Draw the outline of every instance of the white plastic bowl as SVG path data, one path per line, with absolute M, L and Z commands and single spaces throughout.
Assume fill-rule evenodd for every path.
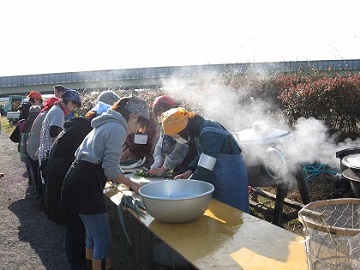
M 167 180 L 152 182 L 145 185 L 139 189 L 139 193 L 142 197 L 142 200 L 147 212 L 157 220 L 169 223 L 180 223 L 192 221 L 204 214 L 208 206 L 214 190 L 214 186 L 208 182 L 196 180 L 178 179 L 176 180 Z

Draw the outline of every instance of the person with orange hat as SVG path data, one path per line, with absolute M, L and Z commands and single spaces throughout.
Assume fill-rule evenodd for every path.
M 31 92 L 27 95 L 27 99 L 24 100 L 19 107 L 18 110 L 20 110 L 19 121 L 23 119 L 27 119 L 28 117 L 30 107 L 34 105 L 41 105 L 43 100 L 42 97 L 41 93 L 37 91 L 29 91 Z
M 40 178 L 39 171 L 38 153 L 38 149 L 40 145 L 40 136 L 41 132 L 42 124 L 47 114 L 56 101 L 60 100 L 56 97 L 52 97 L 44 101 L 43 106 L 40 112 L 34 120 L 30 130 L 29 135 L 26 146 L 26 151 L 28 155 L 28 160 L 30 164 L 31 174 L 32 172 L 31 178 L 32 177 L 33 184 L 38 195 L 40 202 L 43 203 L 44 199 L 44 188 Z
M 167 173 L 168 171 L 172 171 L 172 175 L 175 176 L 182 173 L 186 171 L 189 164 L 195 157 L 197 153 L 196 147 L 193 141 L 186 144 L 177 143 L 173 137 L 167 135 L 161 130 L 159 138 L 154 150 L 153 157 L 154 161 L 150 167 L 149 174 L 152 176 L 157 175 L 161 175 Z M 161 114 L 166 111 L 172 108 L 176 108 L 180 105 L 176 100 L 166 94 L 156 97 L 152 105 L 152 112 L 154 116 L 158 121 L 161 126 Z
M 23 102 L 19 108 L 20 112 L 19 120 L 18 124 L 20 133 L 20 140 L 18 148 L 20 155 L 20 159 L 25 163 L 26 167 L 26 172 L 25 174 L 28 178 L 28 182 L 31 186 L 33 182 L 32 177 L 32 173 L 28 158 L 26 151 L 26 145 L 32 125 L 41 108 L 43 99 L 41 93 L 37 91 L 30 91 L 27 97 L 28 100 Z
M 166 135 L 172 136 L 179 143 L 186 143 L 190 140 L 195 139 L 197 145 L 198 153 L 196 157 L 190 164 L 187 171 L 176 176 L 175 179 L 185 179 L 190 178 L 209 182 L 214 185 L 215 189 L 213 194 L 213 198 L 245 212 L 249 212 L 248 185 L 248 176 L 247 169 L 242 157 L 241 149 L 232 134 L 219 123 L 205 118 L 199 115 L 181 108 L 174 108 L 164 112 L 161 116 L 163 129 Z
M 43 99 L 41 93 L 37 91 L 30 91 L 29 95 L 28 93 L 29 102 L 34 105 L 39 105 L 41 104 Z

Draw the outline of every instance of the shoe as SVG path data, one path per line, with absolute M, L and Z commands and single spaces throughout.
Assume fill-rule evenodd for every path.
M 27 171 L 25 172 L 24 172 L 22 176 L 25 178 L 29 178 L 29 175 Z

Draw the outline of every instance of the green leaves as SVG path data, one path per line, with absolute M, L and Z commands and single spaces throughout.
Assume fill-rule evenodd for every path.
M 360 116 L 360 76 L 352 76 L 346 77 L 342 76 L 330 77 L 324 77 L 311 80 L 295 85 L 288 90 L 286 90 L 280 95 L 283 108 L 287 113 L 289 117 L 293 122 L 302 117 L 313 117 L 320 120 L 324 120 L 329 129 L 335 131 L 339 131 L 343 133 L 358 133 L 357 123 Z
M 234 74 L 227 78 L 226 82 L 240 93 L 245 89 L 250 90 L 250 95 L 255 98 L 263 100 L 272 105 L 267 113 L 280 114 L 286 116 L 290 126 L 302 117 L 306 118 L 313 117 L 319 120 L 323 120 L 327 126 L 333 133 L 339 132 L 345 136 L 349 136 L 354 138 L 358 137 L 358 129 L 357 124 L 360 117 L 360 75 L 340 75 L 332 73 L 320 73 L 315 70 L 311 72 L 303 72 L 268 74 L 264 76 L 245 74 Z

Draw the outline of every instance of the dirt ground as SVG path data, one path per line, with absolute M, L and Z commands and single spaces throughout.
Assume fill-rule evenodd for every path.
M 32 186 L 29 187 L 27 177 L 22 176 L 26 171 L 24 163 L 20 161 L 19 153 L 17 151 L 17 144 L 10 141 L 7 134 L 3 130 L 0 136 L 0 172 L 4 173 L 4 177 L 0 178 L 0 207 L 1 211 L 0 232 L 0 269 L 7 269 L 11 270 L 24 269 L 49 269 L 58 270 L 69 269 L 64 250 L 65 230 L 64 226 L 57 225 L 53 222 L 47 219 Z
M 10 141 L 3 127 L 0 137 L 0 173 L 4 173 L 4 177 L 0 178 L 0 206 L 1 210 L 0 229 L 0 269 L 16 270 L 21 269 L 35 269 L 39 270 L 44 269 L 57 270 L 70 269 L 65 254 L 65 230 L 64 226 L 58 225 L 47 219 L 38 199 L 36 197 L 33 187 L 28 185 L 27 177 L 23 176 L 25 170 L 25 166 L 20 160 L 19 154 L 17 151 L 17 144 Z M 111 210 L 110 221 L 112 225 L 112 233 L 114 238 L 119 239 L 114 242 L 112 248 L 113 256 L 113 262 L 117 265 L 122 265 L 121 269 L 135 269 L 130 261 L 132 255 L 128 252 L 133 252 L 126 241 L 115 214 L 115 210 Z M 327 176 L 323 176 L 308 184 L 310 196 L 312 200 L 321 199 L 327 199 L 335 191 L 333 180 Z M 284 225 L 284 228 L 297 234 L 302 235 L 302 225 L 296 220 Z M 288 198 L 301 202 L 299 191 L 295 190 L 288 194 Z M 152 265 L 151 269 L 172 269 L 169 268 Z M 128 233 L 131 233 L 132 225 L 128 224 Z M 350 198 L 354 194 L 349 194 Z
M 47 219 L 44 210 L 39 201 L 33 187 L 28 185 L 28 179 L 24 174 L 26 170 L 24 163 L 20 161 L 19 153 L 17 150 L 17 144 L 10 141 L 8 132 L 11 131 L 9 127 L 5 129 L 4 122 L 7 126 L 6 117 L 0 117 L 3 123 L 2 131 L 0 135 L 0 173 L 5 174 L 0 180 L 0 269 L 13 270 L 24 270 L 33 269 L 40 270 L 44 269 L 51 270 L 61 270 L 70 269 L 65 252 L 65 227 Z M 107 200 L 108 210 L 113 239 L 111 248 L 113 265 L 113 270 L 122 269 L 129 270 L 138 268 L 135 264 L 134 247 L 128 243 L 122 230 L 120 224 L 114 204 Z M 141 254 L 143 263 L 146 265 L 146 269 L 172 269 L 156 264 L 152 259 L 152 255 L 150 254 Z M 124 217 L 128 235 L 133 240 L 135 236 L 134 226 L 132 219 Z M 143 228 L 139 231 L 147 238 L 149 237 Z

